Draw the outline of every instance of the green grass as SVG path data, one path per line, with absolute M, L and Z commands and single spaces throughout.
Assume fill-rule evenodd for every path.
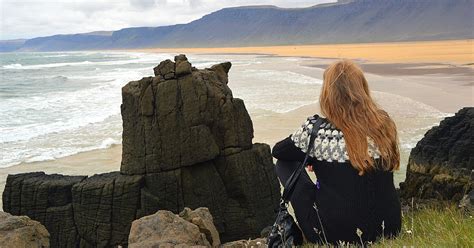
M 370 247 L 449 247 L 474 247 L 474 215 L 463 213 L 454 206 L 440 208 L 426 208 L 404 213 L 403 220 L 402 231 L 398 237 L 394 239 L 381 239 L 377 242 L 369 246 Z M 306 244 L 301 247 L 307 248 L 316 246 L 312 244 Z M 356 247 L 356 245 L 340 246 L 343 247 Z

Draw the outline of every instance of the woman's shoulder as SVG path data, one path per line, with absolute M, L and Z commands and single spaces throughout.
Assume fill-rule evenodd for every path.
M 341 163 L 348 162 L 349 159 L 345 144 L 344 136 L 341 130 L 337 129 L 334 124 L 329 121 L 328 119 L 318 115 L 314 115 L 307 118 L 303 125 L 290 136 L 296 147 L 300 148 L 302 152 L 307 152 L 309 144 L 310 136 L 314 129 L 316 128 L 314 145 L 311 150 L 309 156 L 321 161 L 334 162 L 339 162 Z
M 328 119 L 318 115 L 314 115 L 307 118 L 307 120 L 291 135 L 291 139 L 294 143 L 296 147 L 300 148 L 303 152 L 307 152 L 311 133 L 315 127 L 316 129 L 314 145 L 309 155 L 314 158 L 321 161 L 345 163 L 345 162 L 349 162 L 349 158 L 345 140 L 344 133 L 339 129 Z M 368 151 L 371 156 L 375 158 L 379 158 L 381 154 L 372 139 L 368 138 Z
M 338 129 L 326 118 L 317 114 L 308 117 L 295 132 L 292 133 L 291 138 L 295 144 L 305 152 L 306 145 L 308 145 L 310 136 L 314 129 L 316 128 L 315 133 L 316 137 L 327 136 L 334 136 L 334 137 L 338 136 L 342 136 L 342 132 Z
M 329 131 L 327 130 L 336 131 L 340 131 L 333 123 L 326 118 L 317 114 L 308 117 L 305 122 L 301 125 L 300 130 L 303 131 L 311 132 L 315 126 L 315 124 L 318 131 L 322 130 Z

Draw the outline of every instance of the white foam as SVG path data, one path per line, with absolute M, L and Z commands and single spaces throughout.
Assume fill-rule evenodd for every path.
M 110 148 L 111 147 L 115 145 L 121 144 L 121 142 L 122 141 L 111 138 L 108 138 L 104 140 L 103 140 L 101 144 L 98 147 L 102 149 Z
M 268 80 L 270 79 L 274 81 L 282 81 L 288 83 L 296 84 L 311 85 L 322 85 L 323 81 L 320 79 L 308 76 L 294 72 L 290 71 L 270 70 L 261 70 L 247 69 L 242 72 L 250 77 Z
M 316 101 L 299 101 L 293 102 L 290 104 L 283 102 L 279 104 L 266 106 L 259 105 L 258 107 L 252 108 L 248 109 L 252 112 L 263 113 L 263 115 L 274 114 L 272 113 L 283 114 L 288 113 L 299 109 L 303 107 L 308 106 L 315 104 L 316 104 L 320 101 L 314 100 Z M 276 109 L 272 109 L 275 107 L 276 105 Z
M 120 117 L 121 89 L 127 82 L 153 74 L 150 64 L 155 65 L 164 59 L 173 58 L 165 54 L 153 54 L 110 52 L 73 52 L 71 53 L 27 53 L 19 55 L 18 63 L 3 66 L 4 69 L 38 69 L 38 72 L 25 75 L 26 84 L 20 84 L 16 87 L 23 87 L 24 96 L 19 96 L 0 99 L 0 145 L 3 149 L 0 153 L 0 168 L 26 162 L 49 160 L 97 149 L 105 149 L 121 143 L 122 126 Z M 71 85 L 65 84 L 57 84 L 58 88 L 35 92 L 34 87 L 42 87 L 33 83 L 45 78 L 49 79 L 57 77 L 66 78 Z M 70 56 L 83 57 L 84 61 L 70 62 Z M 14 71 L 6 71 L 3 75 L 7 80 L 9 75 L 16 76 Z M 28 61 L 44 61 L 44 64 L 29 65 Z M 65 66 L 71 66 L 66 70 L 54 70 Z M 108 61 L 91 62 L 97 58 Z M 144 64 L 138 66 L 128 64 Z M 42 72 L 47 70 L 48 76 Z M 53 57 L 56 63 L 51 63 Z
M 243 99 L 249 111 L 259 113 L 269 113 L 264 111 L 270 111 L 274 113 L 285 113 L 299 108 L 303 106 L 315 103 L 319 97 L 319 90 L 322 80 L 291 71 L 282 71 L 265 69 L 261 70 L 255 69 L 244 69 L 246 68 L 230 72 L 230 82 L 234 96 Z
M 121 126 L 120 115 L 107 118 L 104 122 L 91 124 L 92 125 L 77 128 L 72 131 L 67 130 L 50 133 L 46 135 L 35 137 L 26 141 L 18 141 L 10 143 L 6 143 L 0 155 L 0 168 L 19 164 L 25 162 L 27 163 L 32 162 L 52 160 L 59 158 L 76 154 L 82 152 L 100 149 L 106 149 L 121 143 Z
M 21 69 L 22 67 L 22 65 L 18 63 L 13 63 L 15 64 L 4 65 L 3 68 L 8 69 Z
M 165 56 L 161 55 L 145 54 L 138 54 L 125 54 L 131 57 L 128 59 L 109 61 L 98 61 L 92 62 L 87 60 L 78 62 L 49 63 L 47 64 L 23 65 L 18 63 L 6 65 L 3 66 L 4 69 L 27 70 L 32 69 L 52 68 L 59 67 L 72 66 L 95 65 L 100 66 L 117 65 L 121 65 L 143 63 L 156 63 L 161 60 Z
M 0 102 L 0 107 L 3 111 L 0 115 L 4 121 L 0 120 L 0 134 L 1 132 L 0 143 L 24 140 L 54 132 L 70 130 L 93 123 L 101 122 L 110 116 L 115 115 L 120 113 L 121 94 L 121 87 L 130 81 L 141 77 L 139 73 L 132 71 L 119 73 L 106 73 L 92 77 L 98 81 L 97 86 L 76 91 L 68 92 L 56 92 L 45 95 L 35 95 L 23 98 L 15 98 L 5 99 Z M 110 74 L 114 74 L 115 79 L 107 81 L 99 81 L 101 80 L 110 79 Z M 42 116 L 53 120 L 45 120 L 41 121 Z
M 66 57 L 77 56 L 79 55 L 69 54 L 56 54 L 54 55 L 46 55 L 43 57 L 48 58 L 57 58 Z
M 24 70 L 29 69 L 35 69 L 50 68 L 57 67 L 70 66 L 85 65 L 92 64 L 92 62 L 88 61 L 84 61 L 80 62 L 76 62 L 58 63 L 43 64 L 33 65 L 25 65 L 17 64 L 7 65 L 3 66 L 3 68 L 8 69 L 20 69 Z

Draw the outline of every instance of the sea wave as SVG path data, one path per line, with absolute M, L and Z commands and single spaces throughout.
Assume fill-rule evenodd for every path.
M 3 66 L 4 69 L 27 70 L 28 69 L 41 69 L 46 68 L 61 67 L 68 66 L 87 65 L 91 64 L 94 62 L 86 61 L 82 61 L 80 62 L 74 62 L 56 63 L 42 64 L 32 65 L 12 64 Z
M 163 55 L 156 56 L 150 55 L 144 55 L 134 54 L 128 59 L 117 60 L 103 61 L 89 61 L 89 60 L 74 62 L 68 62 L 50 63 L 40 64 L 24 65 L 19 63 L 15 63 L 2 66 L 3 69 L 22 70 L 40 69 L 70 66 L 104 66 L 117 65 L 138 64 L 142 63 L 146 64 L 151 63 L 156 63 L 160 61 L 163 57 Z
M 122 126 L 120 115 L 121 89 L 127 82 L 153 74 L 152 67 L 161 61 L 173 57 L 167 54 L 159 54 L 91 52 L 70 52 L 66 53 L 30 53 L 12 54 L 10 58 L 2 57 L 2 61 L 12 61 L 8 64 L 0 66 L 4 80 L 0 85 L 4 88 L 8 87 L 15 93 L 15 97 L 0 96 L 0 148 L 0 167 L 6 167 L 21 163 L 50 160 L 92 150 L 107 148 L 121 143 Z M 23 70 L 34 70 L 30 73 L 24 74 Z M 17 80 L 20 72 L 24 80 Z M 7 84 L 10 79 L 15 82 Z
M 95 87 L 74 91 L 58 91 L 46 94 L 34 95 L 28 97 L 4 99 L 0 102 L 0 108 L 3 110 L 0 116 L 4 121 L 0 121 L 0 132 L 2 135 L 0 138 L 0 143 L 26 140 L 50 133 L 67 130 L 72 130 L 76 128 L 103 121 L 109 117 L 120 113 L 121 92 L 120 88 L 127 82 L 140 77 L 139 72 L 125 71 L 120 74 L 116 72 L 109 72 L 91 77 L 96 83 Z
M 5 83 L 11 79 L 18 79 L 20 74 L 25 81 L 20 80 L 15 84 L 4 84 L 11 92 L 15 92 L 15 97 L 5 97 L 0 95 L 0 143 L 0 168 L 20 163 L 55 159 L 87 151 L 107 148 L 121 143 L 122 125 L 120 115 L 121 87 L 130 81 L 153 74 L 152 67 L 164 59 L 173 59 L 171 54 L 159 54 L 91 52 L 75 52 L 68 58 L 69 53 L 29 54 L 23 60 L 13 57 L 8 60 L 10 64 L 1 66 Z M 322 80 L 298 73 L 298 70 L 290 71 L 293 67 L 274 67 L 273 61 L 264 61 L 265 58 L 257 58 L 250 56 L 234 56 L 227 58 L 236 66 L 229 74 L 232 91 L 234 96 L 242 99 L 253 118 L 290 112 L 317 101 Z M 400 128 L 401 148 L 404 152 L 409 151 L 430 127 L 439 123 L 440 119 L 450 115 L 427 105 L 408 98 L 381 92 L 374 92 L 374 96 L 380 104 L 397 122 Z M 211 66 L 222 61 L 222 56 L 207 56 L 193 55 L 189 59 L 199 68 Z M 30 64 L 34 61 L 43 61 L 45 64 Z M 41 60 L 42 55 L 50 58 Z M 28 69 L 36 69 L 25 74 Z
M 26 150 L 22 152 L 18 153 L 9 153 L 10 157 L 0 157 L 0 168 L 5 168 L 23 163 L 30 163 L 35 162 L 50 161 L 61 158 L 78 154 L 83 152 L 87 152 L 96 150 L 107 149 L 122 143 L 121 139 L 106 138 L 97 145 L 92 145 L 84 147 L 69 147 L 65 146 L 61 147 L 46 149 L 34 150 Z
M 260 104 L 256 105 L 251 104 L 250 103 L 248 108 L 251 113 L 254 113 L 259 116 L 263 115 L 264 116 L 276 114 L 283 114 L 291 112 L 302 108 L 306 106 L 310 106 L 319 102 L 317 101 L 313 101 L 309 100 L 307 101 L 295 101 L 290 104 L 286 102 L 280 102 L 282 103 L 264 105 Z
M 78 154 L 83 152 L 94 151 L 94 150 L 107 149 L 117 145 L 121 144 L 121 140 L 117 140 L 112 138 L 107 138 L 98 145 L 94 146 L 89 146 L 81 148 L 75 148 L 77 147 L 66 149 L 60 149 L 45 151 L 44 153 L 24 159 L 23 161 L 18 161 L 15 163 L 20 163 L 24 162 L 27 163 L 45 161 L 52 160 Z
M 322 85 L 323 81 L 320 79 L 308 76 L 298 73 L 292 71 L 270 70 L 263 70 L 247 69 L 242 72 L 248 75 L 248 77 L 257 78 L 261 78 L 265 80 L 269 80 L 270 79 L 275 82 L 282 81 L 286 83 L 298 84 L 309 85 Z
M 22 65 L 18 63 L 14 63 L 14 64 L 5 65 L 1 68 L 10 69 L 21 69 L 22 67 Z

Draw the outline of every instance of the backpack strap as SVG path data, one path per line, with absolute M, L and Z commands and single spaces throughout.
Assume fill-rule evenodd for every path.
M 314 141 L 317 135 L 318 130 L 323 121 L 321 117 L 317 117 L 316 121 L 315 122 L 311 131 L 309 144 L 308 147 L 305 158 L 303 162 L 291 175 L 286 182 L 284 188 L 281 199 L 281 203 L 285 204 L 288 203 L 290 197 L 294 190 L 294 188 L 298 179 L 305 167 L 307 163 L 309 156 L 309 154 L 314 145 Z

